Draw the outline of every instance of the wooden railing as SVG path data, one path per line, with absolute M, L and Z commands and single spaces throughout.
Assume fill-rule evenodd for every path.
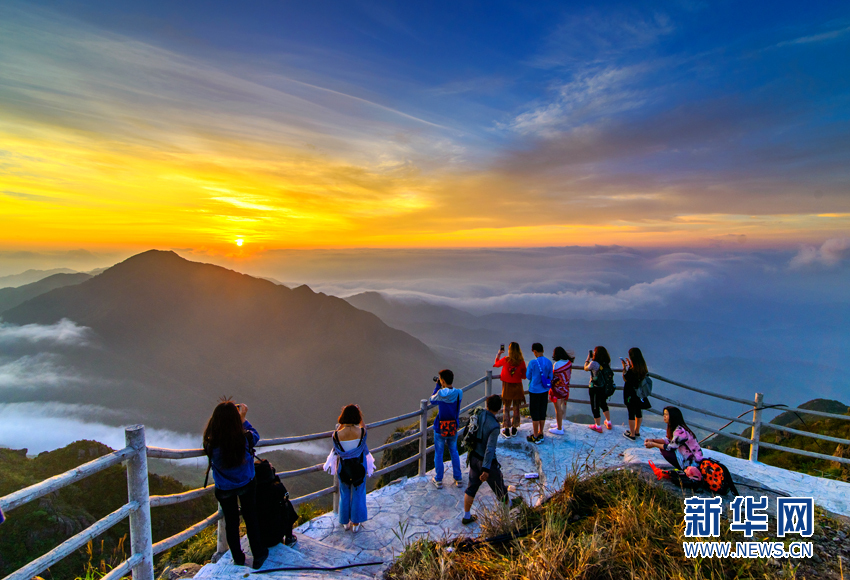
M 129 517 L 131 548 L 130 557 L 110 571 L 102 580 L 117 580 L 132 571 L 134 580 L 154 580 L 153 557 L 183 542 L 214 524 L 218 524 L 217 552 L 224 553 L 227 549 L 221 510 L 181 532 L 152 544 L 150 509 L 189 501 L 213 492 L 214 486 L 163 496 L 149 496 L 147 461 L 149 457 L 176 460 L 204 456 L 204 449 L 168 449 L 146 446 L 144 426 L 132 426 L 125 429 L 126 447 L 64 473 L 0 498 L 0 508 L 6 513 L 25 504 L 119 463 L 126 462 L 129 502 L 47 553 L 7 576 L 2 580 L 29 580 L 82 547 L 89 541 Z M 746 406 L 748 410 L 735 418 L 653 392 L 652 399 L 729 422 L 717 429 L 688 420 L 689 426 L 750 444 L 750 460 L 757 461 L 760 447 L 831 461 L 850 463 L 849 459 L 771 444 L 760 441 L 761 428 L 768 428 L 825 441 L 850 445 L 850 440 L 816 434 L 762 421 L 762 412 L 772 409 L 850 421 L 850 416 L 775 405 L 765 406 L 761 392 L 756 394 L 753 402 L 693 387 L 650 372 L 652 378 L 687 391 Z M 428 413 L 435 406 L 427 399 L 422 399 L 419 410 L 368 424 L 367 428 L 381 427 L 419 417 L 418 432 L 372 449 L 377 453 L 419 440 L 419 449 L 416 455 L 376 471 L 372 477 L 377 477 L 417 462 L 420 477 L 426 474 L 427 456 L 435 450 L 427 444 L 428 432 L 434 428 L 427 425 Z M 266 447 L 328 439 L 333 431 L 261 440 L 256 447 Z M 480 405 L 493 391 L 492 370 L 485 375 L 461 389 L 465 392 L 484 384 L 484 395 L 462 407 L 462 413 Z M 293 499 L 292 503 L 296 505 L 334 494 L 334 512 L 338 508 L 339 484 L 336 480 L 333 486 Z M 299 469 L 277 473 L 282 480 L 322 470 L 323 463 Z M 750 438 L 721 431 L 733 423 L 752 427 Z M 571 390 L 588 389 L 588 385 L 570 384 Z M 752 411 L 752 420 L 741 419 L 743 415 Z M 609 403 L 609 407 L 626 408 L 623 404 Z M 570 403 L 590 403 L 571 398 Z M 662 415 L 657 409 L 647 409 L 651 413 Z M 573 372 L 587 372 L 576 367 Z
M 217 551 L 221 554 L 228 549 L 221 510 L 181 532 L 152 544 L 150 509 L 189 501 L 214 492 L 214 485 L 175 494 L 162 496 L 149 494 L 147 458 L 156 458 L 176 460 L 205 456 L 203 449 L 168 449 L 146 446 L 144 425 L 125 428 L 126 447 L 44 481 L 0 498 L 0 508 L 5 513 L 120 463 L 126 462 L 129 502 L 50 551 L 7 576 L 2 580 L 29 580 L 84 546 L 88 542 L 129 517 L 131 556 L 105 575 L 101 580 L 116 580 L 132 572 L 133 580 L 154 580 L 153 557 L 185 541 L 214 524 L 218 524 Z M 419 440 L 419 451 L 416 455 L 376 471 L 372 477 L 377 477 L 418 462 L 420 475 L 425 475 L 427 455 L 435 450 L 427 445 L 428 432 L 434 428 L 427 425 L 428 412 L 435 406 L 427 399 L 422 399 L 419 410 L 367 424 L 368 429 L 386 426 L 419 417 L 419 429 L 416 433 L 371 449 L 374 454 Z M 329 439 L 333 431 L 312 434 L 260 440 L 256 447 L 266 447 Z M 465 392 L 484 384 L 484 395 L 463 407 L 462 412 L 481 404 L 492 391 L 492 371 L 461 389 Z M 333 486 L 290 500 L 296 505 L 334 494 L 334 512 L 339 503 L 339 483 L 337 479 Z M 304 468 L 277 473 L 282 480 L 323 470 L 323 463 Z

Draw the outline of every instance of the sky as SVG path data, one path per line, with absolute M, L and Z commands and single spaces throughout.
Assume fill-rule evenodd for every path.
M 96 0 L 15 0 L 0 3 L 0 263 L 13 263 L 7 274 L 67 257 L 62 266 L 84 269 L 151 248 L 171 248 L 243 264 L 298 249 L 610 246 L 637 248 L 778 251 L 802 265 L 843 257 L 850 223 L 850 7 L 844 2 L 697 2 L 453 2 L 151 2 L 126 4 Z

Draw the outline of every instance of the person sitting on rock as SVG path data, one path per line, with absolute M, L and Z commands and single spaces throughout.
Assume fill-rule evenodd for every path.
M 496 450 L 499 437 L 500 425 L 495 415 L 502 409 L 502 397 L 495 394 L 488 397 L 485 404 L 486 409 L 481 416 L 482 423 L 478 428 L 478 435 L 475 448 L 469 453 L 469 483 L 464 495 L 464 510 L 462 522 L 465 526 L 476 521 L 478 517 L 471 514 L 471 510 L 475 496 L 481 484 L 486 482 L 500 501 L 508 503 L 508 491 L 505 485 L 499 462 L 496 458 Z M 520 498 L 515 498 L 515 502 Z
M 703 453 L 694 433 L 686 424 L 680 409 L 672 406 L 664 407 L 663 414 L 664 420 L 667 425 L 667 435 L 665 439 L 646 439 L 643 445 L 647 448 L 658 448 L 666 461 L 674 467 L 683 471 L 690 467 L 698 467 L 699 462 L 703 461 Z

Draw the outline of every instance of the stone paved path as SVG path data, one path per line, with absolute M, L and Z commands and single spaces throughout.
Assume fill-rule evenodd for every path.
M 403 548 L 403 543 L 427 535 L 436 539 L 461 535 L 478 535 L 479 525 L 463 526 L 460 521 L 464 489 L 451 485 L 451 465 L 447 463 L 443 490 L 437 490 L 431 482 L 433 471 L 425 477 L 403 478 L 369 494 L 367 500 L 369 519 L 358 533 L 346 532 L 331 513 L 316 518 L 296 529 L 299 540 L 293 547 L 275 546 L 262 569 L 308 566 L 330 567 L 348 564 L 381 561 L 382 565 L 356 568 L 335 572 L 271 572 L 261 576 L 270 579 L 324 578 L 359 579 L 379 577 L 388 564 Z M 598 470 L 630 463 L 645 463 L 649 458 L 659 465 L 665 464 L 657 451 L 644 449 L 642 441 L 632 442 L 621 436 L 625 428 L 618 426 L 599 434 L 582 425 L 565 422 L 565 434 L 560 436 L 548 434 L 542 445 L 531 445 L 524 438 L 530 433 L 531 424 L 523 423 L 516 438 L 500 439 L 497 455 L 505 473 L 506 484 L 517 487 L 514 494 L 522 495 L 527 503 L 534 504 L 559 489 L 567 472 L 585 466 Z M 794 495 L 815 495 L 817 503 L 838 514 L 850 516 L 850 484 L 816 478 L 711 452 L 707 452 L 727 465 L 732 473 L 762 482 L 765 486 Z M 234 565 L 228 552 L 215 564 L 206 565 L 194 578 L 232 580 L 250 575 L 251 569 Z M 495 498 L 488 486 L 482 485 L 473 509 L 494 506 Z M 642 428 L 642 438 L 663 437 L 661 429 Z M 539 480 L 525 480 L 524 473 L 538 473 Z M 248 553 L 247 539 L 243 538 L 243 550 Z M 464 483 L 468 475 L 464 469 Z

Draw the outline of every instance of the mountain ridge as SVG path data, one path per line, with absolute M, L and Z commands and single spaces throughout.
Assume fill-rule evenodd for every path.
M 89 364 L 89 368 L 110 367 L 116 378 L 128 367 L 135 385 L 114 385 L 102 391 L 114 407 L 124 402 L 126 411 L 140 414 L 144 420 L 181 431 L 198 432 L 219 396 L 235 395 L 250 406 L 261 433 L 269 433 L 271 424 L 287 426 L 271 429 L 276 435 L 320 431 L 331 427 L 341 406 L 352 401 L 362 405 L 369 421 L 414 409 L 423 395 L 419 387 L 440 368 L 440 359 L 422 342 L 338 298 L 317 293 L 305 285 L 293 289 L 210 264 L 189 261 L 170 251 L 151 250 L 131 257 L 81 284 L 51 290 L 5 312 L 4 319 L 15 324 L 53 324 L 64 318 L 92 329 L 99 339 L 100 358 Z M 86 403 L 94 404 L 99 398 L 88 392 Z

